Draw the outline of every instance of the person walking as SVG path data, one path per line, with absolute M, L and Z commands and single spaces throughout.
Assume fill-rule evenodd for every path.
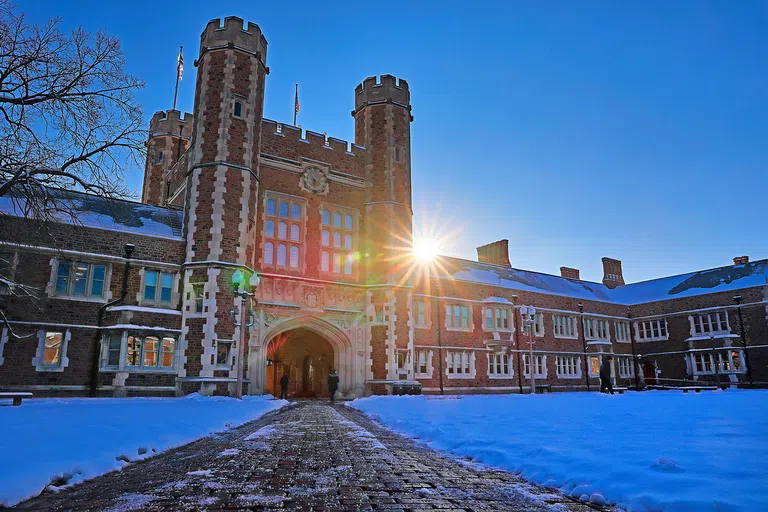
M 334 403 L 335 396 L 336 391 L 337 393 L 339 381 L 339 377 L 335 369 L 332 369 L 328 377 L 328 387 L 330 395 L 330 401 Z
M 287 395 L 289 380 L 288 374 L 284 373 L 280 379 L 280 385 L 281 391 L 280 398 L 283 399 L 287 399 Z
M 611 369 L 613 358 L 612 356 L 607 356 L 603 361 L 601 366 L 599 375 L 601 384 L 600 389 L 600 393 L 609 392 L 612 396 L 614 392 L 611 380 Z

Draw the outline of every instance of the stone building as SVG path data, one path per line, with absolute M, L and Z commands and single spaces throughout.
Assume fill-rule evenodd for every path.
M 7 318 L 0 326 L 0 389 L 63 395 L 233 394 L 241 348 L 246 393 L 274 392 L 279 377 L 287 372 L 293 396 L 323 395 L 328 370 L 339 369 L 341 395 L 349 397 L 391 392 L 394 383 L 419 381 L 427 393 L 528 392 L 531 369 L 538 384 L 552 390 L 597 389 L 597 369 L 606 354 L 614 354 L 613 371 L 617 384 L 677 384 L 719 379 L 721 383 L 763 383 L 768 380 L 768 260 L 735 259 L 734 265 L 625 285 L 620 261 L 605 258 L 603 283 L 581 281 L 578 270 L 562 267 L 561 277 L 516 269 L 510 265 L 506 239 L 478 248 L 478 262 L 442 256 L 427 264 L 412 257 L 410 96 L 409 83 L 390 75 L 366 78 L 354 91 L 355 143 L 263 118 L 268 42 L 257 25 L 231 17 L 209 22 L 201 36 L 193 113 L 157 112 L 150 121 L 142 203 L 104 199 L 75 192 L 53 191 L 73 214 L 45 224 L 24 217 L 23 206 L 9 197 L 0 199 L 0 277 L 26 286 L 27 293 L 13 293 L 0 283 L 0 309 Z M 232 276 L 236 271 L 261 277 L 252 302 L 233 293 Z M 533 305 L 537 312 L 527 332 L 519 309 Z M 237 325 L 242 312 L 249 325 L 243 334 Z

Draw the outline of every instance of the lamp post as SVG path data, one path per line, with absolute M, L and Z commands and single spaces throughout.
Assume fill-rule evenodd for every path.
M 529 338 L 528 342 L 529 346 L 529 365 L 531 394 L 535 394 L 535 368 L 533 356 L 533 328 L 535 321 L 536 309 L 532 306 L 527 306 L 523 305 L 520 309 L 523 324 L 528 333 Z
M 744 361 L 746 373 L 750 386 L 753 385 L 753 381 L 749 359 L 749 352 L 742 315 L 741 306 L 742 296 L 739 293 L 732 298 L 737 306 L 738 315 L 740 328 L 740 332 L 744 349 Z
M 237 377 L 235 394 L 235 398 L 242 399 L 243 381 L 243 360 L 245 356 L 245 347 L 247 336 L 247 330 L 255 323 L 255 315 L 251 307 L 251 300 L 254 295 L 253 291 L 246 290 L 245 275 L 242 270 L 238 269 L 232 275 L 233 292 L 234 296 L 242 299 L 239 312 L 236 307 L 228 310 L 234 326 L 240 328 L 238 344 L 238 353 L 236 365 Z M 248 280 L 247 286 L 251 290 L 255 290 L 260 283 L 260 279 L 256 273 L 253 273 Z M 246 310 L 250 311 L 250 321 L 246 322 Z M 237 319 L 238 315 L 240 319 L 238 323 Z

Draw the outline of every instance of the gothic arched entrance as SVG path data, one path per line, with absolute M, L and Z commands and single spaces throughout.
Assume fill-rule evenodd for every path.
M 339 375 L 339 389 L 336 397 L 343 398 L 359 397 L 364 395 L 367 362 L 360 337 L 350 338 L 350 329 L 343 330 L 335 323 L 317 315 L 299 315 L 271 324 L 267 330 L 259 333 L 258 342 L 252 342 L 249 351 L 248 364 L 249 394 L 262 394 L 267 393 L 279 396 L 279 379 L 284 374 L 289 375 L 289 392 L 291 396 L 327 396 L 327 376 L 330 369 L 336 369 Z
M 267 345 L 267 364 L 265 378 L 265 392 L 278 397 L 280 393 L 280 380 L 283 375 L 287 375 L 289 379 L 288 397 L 318 397 L 327 395 L 327 376 L 335 366 L 335 356 L 333 346 L 322 336 L 306 328 L 298 328 L 280 334 L 272 338 Z

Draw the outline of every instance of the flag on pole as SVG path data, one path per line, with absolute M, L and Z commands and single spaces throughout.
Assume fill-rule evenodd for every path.
M 296 120 L 298 112 L 299 114 L 300 106 L 298 96 L 298 84 L 296 84 L 295 94 L 295 98 L 294 119 L 294 127 L 296 124 Z
M 182 52 L 183 46 L 180 46 L 180 50 L 178 58 L 177 71 L 177 78 L 180 79 L 182 78 L 183 70 L 183 66 L 184 62 Z

